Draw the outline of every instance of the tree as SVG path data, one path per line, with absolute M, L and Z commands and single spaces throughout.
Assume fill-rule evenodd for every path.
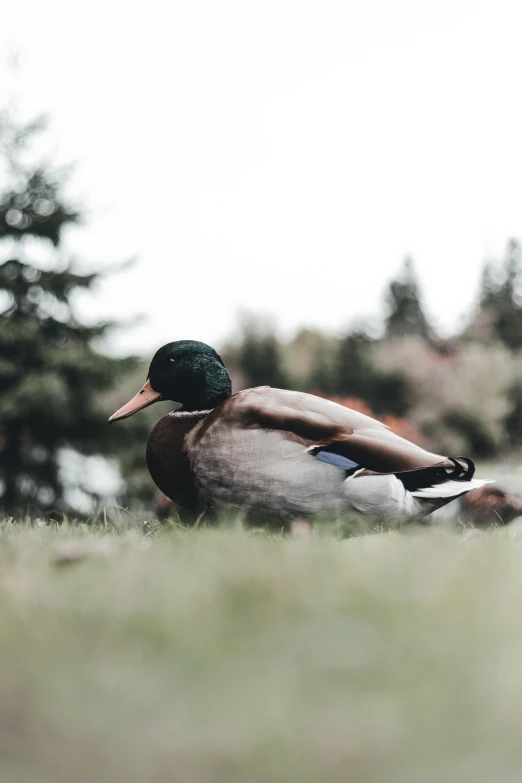
M 335 392 L 343 396 L 356 397 L 362 399 L 377 413 L 404 415 L 410 406 L 411 402 L 410 386 L 405 375 L 398 370 L 386 370 L 376 366 L 374 355 L 374 341 L 364 331 L 356 330 L 340 339 L 337 361 L 336 386 Z
M 388 309 L 388 314 L 386 318 L 386 336 L 391 338 L 395 337 L 416 336 L 426 340 L 432 340 L 432 331 L 423 310 L 419 288 L 414 270 L 412 258 L 406 257 L 400 275 L 390 283 L 386 297 L 386 302 Z
M 495 269 L 488 263 L 484 268 L 480 292 L 478 320 L 484 320 L 484 315 L 491 324 L 493 334 L 511 349 L 518 349 L 522 347 L 522 302 L 521 295 L 522 273 L 522 256 L 520 244 L 516 239 L 509 239 L 503 260 L 495 275 Z
M 486 262 L 483 268 L 481 278 L 479 298 L 479 303 L 481 307 L 487 307 L 493 300 L 496 294 L 496 287 L 494 271 L 491 263 Z
M 311 369 L 305 381 L 305 386 L 312 391 L 320 391 L 324 393 L 335 393 L 337 389 L 335 355 L 332 362 L 331 351 L 327 351 L 322 347 L 316 347 L 313 351 L 311 358 Z
M 272 331 L 251 321 L 244 324 L 244 333 L 237 352 L 237 366 L 244 376 L 247 386 L 269 385 L 276 388 L 288 388 L 288 379 L 285 371 L 278 341 Z
M 357 397 L 369 402 L 375 378 L 376 372 L 371 354 L 373 340 L 362 330 L 354 330 L 343 337 L 339 343 L 337 358 L 336 385 L 336 393 L 345 396 Z
M 65 173 L 53 165 L 35 158 L 34 149 L 42 139 L 45 123 L 42 118 L 24 123 L 18 119 L 12 108 L 0 112 L 0 158 L 4 175 L 4 187 L 0 194 L 0 252 L 5 249 L 0 261 L 0 443 L 0 505 L 10 512 L 32 506 L 44 510 L 65 508 L 63 479 L 60 468 L 60 455 L 63 448 L 71 448 L 83 454 L 112 453 L 116 440 L 108 435 L 107 416 L 100 403 L 101 393 L 111 387 L 116 377 L 130 369 L 135 360 L 115 360 L 100 353 L 94 346 L 113 325 L 107 322 L 88 327 L 77 318 L 71 300 L 75 292 L 81 289 L 91 289 L 100 278 L 98 273 L 85 274 L 74 269 L 71 260 L 61 261 L 62 234 L 65 227 L 78 222 L 81 213 L 64 195 Z M 35 259 L 36 244 L 49 250 L 50 263 L 43 265 Z

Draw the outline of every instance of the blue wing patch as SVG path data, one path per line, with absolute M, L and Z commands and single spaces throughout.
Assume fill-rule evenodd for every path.
M 346 471 L 353 471 L 362 467 L 357 463 L 344 456 L 332 452 L 324 451 L 319 451 L 314 454 L 316 459 Z

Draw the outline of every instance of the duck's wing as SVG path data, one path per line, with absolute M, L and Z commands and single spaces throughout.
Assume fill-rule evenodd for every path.
M 451 467 L 453 463 L 445 456 L 431 453 L 395 434 L 384 424 L 368 416 L 314 395 L 299 392 L 275 389 L 268 387 L 260 387 L 243 391 L 226 402 L 234 403 L 227 413 L 247 427 L 259 427 L 271 430 L 278 430 L 290 437 L 302 439 L 304 445 L 311 450 L 324 450 L 344 457 L 367 469 L 381 473 L 392 473 L 440 465 Z
M 231 424 L 245 428 L 260 428 L 280 432 L 282 437 L 300 441 L 316 458 L 356 475 L 387 474 L 393 473 L 400 477 L 407 489 L 414 490 L 452 480 L 470 480 L 475 470 L 471 460 L 461 458 L 455 459 L 429 452 L 395 434 L 385 425 L 370 417 L 325 399 L 305 393 L 262 387 L 242 391 L 214 410 L 214 415 L 229 420 Z M 207 426 L 212 425 L 212 413 L 207 422 Z

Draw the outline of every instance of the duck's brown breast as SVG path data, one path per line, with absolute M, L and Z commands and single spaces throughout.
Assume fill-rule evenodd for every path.
M 185 439 L 189 432 L 208 415 L 208 411 L 191 413 L 175 412 L 165 415 L 156 425 L 151 433 L 147 444 L 146 457 L 148 468 L 153 480 L 160 490 L 177 504 L 188 510 L 199 511 L 200 501 L 199 493 L 195 478 L 187 452 Z

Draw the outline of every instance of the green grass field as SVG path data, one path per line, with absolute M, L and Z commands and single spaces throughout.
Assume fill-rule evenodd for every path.
M 93 532 L 81 527 L 33 527 L 4 523 L 0 532 L 0 776 L 2 783 L 217 781 L 231 783 L 354 781 L 514 783 L 522 778 L 522 535 L 508 529 L 463 535 L 430 531 L 382 534 L 341 541 L 328 534 L 294 540 L 240 529 L 159 530 L 147 535 L 140 529 Z

